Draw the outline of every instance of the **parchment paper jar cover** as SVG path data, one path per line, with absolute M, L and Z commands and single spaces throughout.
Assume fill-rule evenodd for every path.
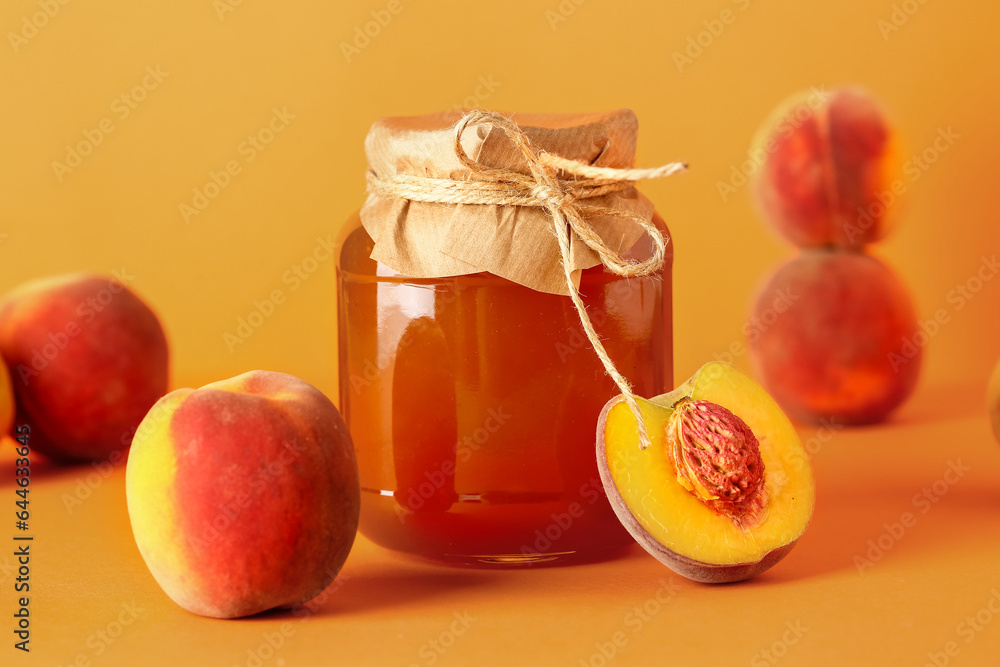
M 381 194 L 378 182 L 401 175 L 441 181 L 414 181 L 418 199 L 422 182 L 464 181 L 475 171 L 489 169 L 532 175 L 531 160 L 506 131 L 489 122 L 469 123 L 461 134 L 461 148 L 474 167 L 462 163 L 454 143 L 462 111 L 380 120 L 373 125 L 366 140 L 370 193 L 360 213 L 344 227 L 338 264 L 339 401 L 357 450 L 363 494 L 361 530 L 370 539 L 389 548 L 453 562 L 522 563 L 597 556 L 631 542 L 605 499 L 592 452 L 600 407 L 618 391 L 585 336 L 571 300 L 551 215 L 541 206 L 438 203 Z M 671 286 L 672 243 L 668 243 L 664 266 L 651 276 L 623 278 L 603 267 L 600 256 L 575 236 L 570 241 L 569 264 L 587 312 L 612 361 L 640 395 L 653 396 L 672 387 Z M 598 167 L 630 168 L 634 159 L 637 123 L 631 110 L 588 114 L 518 114 L 510 116 L 534 149 Z M 630 185 L 586 200 L 584 208 L 601 210 L 585 217 L 607 247 L 629 259 L 648 259 L 654 245 L 639 225 L 602 209 L 628 212 L 652 221 L 666 238 L 667 230 L 647 199 Z

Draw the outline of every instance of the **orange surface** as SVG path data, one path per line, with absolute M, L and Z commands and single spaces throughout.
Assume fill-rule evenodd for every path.
M 336 396 L 336 308 L 331 241 L 363 199 L 363 137 L 373 118 L 476 104 L 504 110 L 567 111 L 632 107 L 640 119 L 639 164 L 688 159 L 690 174 L 640 185 L 669 224 L 677 250 L 674 269 L 675 377 L 682 380 L 707 360 L 731 356 L 746 368 L 742 342 L 751 296 L 766 274 L 794 252 L 756 217 L 738 172 L 756 129 L 775 105 L 795 90 L 857 82 L 875 92 L 896 121 L 910 162 L 902 184 L 907 200 L 898 226 L 878 251 L 910 286 L 928 335 L 925 373 L 915 398 L 885 427 L 838 431 L 815 456 L 818 498 L 814 523 L 788 559 L 758 581 L 715 589 L 683 583 L 645 620 L 632 609 L 651 602 L 669 573 L 638 550 L 610 563 L 524 572 L 457 570 L 414 564 L 360 540 L 335 595 L 307 622 L 276 617 L 226 623 L 196 618 L 169 603 L 142 565 L 128 530 L 121 469 L 100 484 L 70 515 L 63 494 L 86 493 L 90 467 L 36 471 L 32 509 L 36 533 L 33 654 L 24 657 L 12 648 L 12 548 L 0 549 L 0 664 L 125 664 L 254 664 L 248 655 L 289 620 L 282 648 L 261 665 L 358 664 L 431 664 L 430 641 L 448 642 L 456 613 L 477 619 L 434 664 L 600 664 L 595 644 L 623 640 L 611 664 L 751 662 L 802 625 L 776 664 L 921 664 L 954 640 L 955 666 L 1000 663 L 1000 621 L 988 607 L 999 585 L 1000 451 L 988 433 L 982 393 L 1000 349 L 995 172 L 999 150 L 996 36 L 1000 5 L 982 0 L 950 2 L 743 0 L 689 3 L 513 0 L 500 5 L 456 0 L 335 2 L 210 0 L 153 4 L 106 0 L 9 0 L 0 7 L 3 158 L 0 162 L 0 293 L 29 278 L 75 270 L 120 271 L 162 316 L 172 345 L 172 387 L 197 386 L 255 368 L 290 372 Z M 916 522 L 862 575 L 852 561 L 907 511 Z M 912 498 L 960 459 L 972 468 L 924 515 Z M 13 521 L 13 474 L 8 462 L 0 475 L 4 522 Z M 107 648 L 98 634 L 128 615 L 134 602 L 138 618 Z M 96 144 L 70 171 L 54 166 L 79 142 Z M 241 337 L 239 326 L 256 308 L 266 312 L 262 325 Z M 43 6 L 55 14 L 36 30 L 23 27 Z M 364 46 L 358 32 L 380 17 L 384 23 Z M 981 611 L 990 622 L 973 632 L 963 619 Z M 0 541 L 10 546 L 11 525 L 2 523 Z M 340 46 L 358 39 L 358 52 Z
M 746 583 L 713 587 L 681 580 L 636 546 L 615 561 L 526 571 L 463 569 L 425 564 L 391 553 L 360 537 L 340 575 L 315 614 L 272 614 L 234 622 L 200 618 L 178 608 L 154 583 L 131 538 L 125 504 L 123 469 L 104 479 L 93 469 L 37 469 L 32 494 L 33 530 L 33 653 L 22 657 L 6 643 L 0 647 L 4 665 L 69 665 L 80 656 L 91 665 L 255 665 L 250 656 L 271 639 L 280 647 L 261 665 L 502 665 L 603 664 L 594 656 L 620 639 L 612 665 L 768 664 L 763 650 L 783 653 L 780 665 L 919 665 L 954 641 L 959 652 L 950 665 L 996 665 L 1000 654 L 1000 492 L 1000 453 L 982 413 L 980 387 L 921 393 L 890 426 L 829 432 L 803 431 L 804 445 L 812 450 L 818 498 L 812 525 L 789 556 L 766 574 Z M 0 561 L 0 618 L 11 625 L 13 559 L 6 547 Z M 12 497 L 10 456 L 3 456 L 1 494 Z M 101 637 L 118 633 L 121 620 L 129 622 L 110 645 Z M 960 475 L 949 472 L 951 463 L 969 468 Z M 65 498 L 81 497 L 68 511 Z M 9 545 L 9 528 L 0 537 Z

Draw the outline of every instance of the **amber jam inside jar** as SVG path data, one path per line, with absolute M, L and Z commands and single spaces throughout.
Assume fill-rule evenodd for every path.
M 383 547 L 445 561 L 514 564 L 598 557 L 632 542 L 607 502 L 596 466 L 595 427 L 604 403 L 619 392 L 586 339 L 570 297 L 539 292 L 487 273 L 428 279 L 402 275 L 370 258 L 374 242 L 356 218 L 346 225 L 338 263 L 340 406 L 354 439 L 362 486 L 361 532 Z M 671 242 L 663 269 L 654 276 L 625 279 L 599 265 L 581 272 L 580 294 L 611 358 L 641 396 L 658 395 L 672 387 Z M 647 257 L 651 246 L 644 236 L 626 257 Z M 654 223 L 667 235 L 662 220 L 654 216 Z

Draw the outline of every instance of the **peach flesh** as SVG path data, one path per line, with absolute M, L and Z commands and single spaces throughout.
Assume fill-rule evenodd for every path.
M 637 399 L 652 446 L 641 450 L 634 417 L 621 396 L 611 399 L 602 411 L 597 430 L 597 457 L 602 482 L 618 519 L 643 548 L 674 571 L 697 582 L 720 583 L 739 581 L 764 572 L 788 554 L 811 520 L 815 493 L 808 460 L 794 428 L 774 401 L 753 379 L 726 362 L 709 362 L 674 391 L 648 400 Z M 728 411 L 752 431 L 753 438 L 739 438 L 731 444 L 756 444 L 764 475 L 764 487 L 758 498 L 766 504 L 750 526 L 718 510 L 687 483 L 668 452 L 672 445 L 670 433 L 676 426 L 674 409 L 688 398 Z M 731 479 L 750 490 L 750 475 L 721 448 L 711 463 L 722 468 Z M 701 438 L 696 432 L 692 437 L 713 448 L 719 444 L 715 437 Z M 756 458 L 751 451 L 736 457 L 749 465 Z

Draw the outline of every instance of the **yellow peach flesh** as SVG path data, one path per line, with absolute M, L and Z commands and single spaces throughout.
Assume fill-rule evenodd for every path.
M 739 372 L 714 373 L 711 363 L 702 369 L 683 394 L 722 405 L 743 419 L 758 438 L 764 466 L 768 501 L 766 518 L 750 530 L 740 529 L 729 519 L 713 511 L 694 495 L 680 485 L 667 455 L 664 429 L 681 390 L 659 400 L 648 401 L 640 399 L 640 407 L 652 444 L 646 451 L 639 448 L 634 418 L 624 401 L 611 406 L 605 422 L 604 439 L 608 466 L 622 499 L 642 527 L 667 550 L 702 563 L 726 565 L 759 561 L 770 552 L 795 541 L 804 531 L 811 517 L 814 500 L 814 488 L 806 455 L 792 425 L 764 390 L 751 379 Z

